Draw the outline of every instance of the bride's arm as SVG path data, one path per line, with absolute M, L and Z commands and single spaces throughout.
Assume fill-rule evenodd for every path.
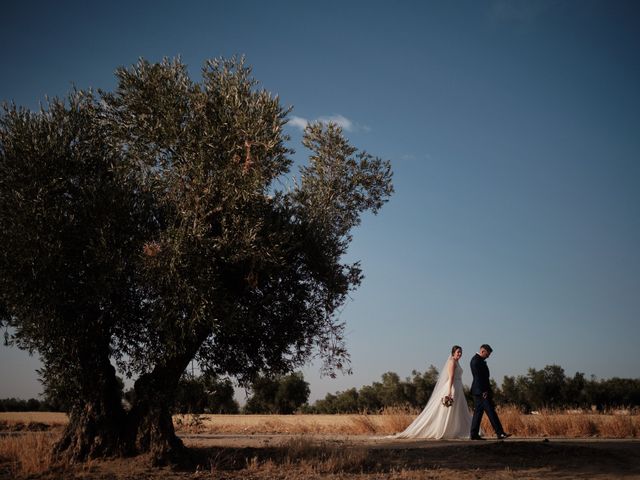
M 452 387 L 454 379 L 455 365 L 455 363 L 451 358 L 448 362 L 447 366 L 448 374 L 448 396 L 452 397 Z

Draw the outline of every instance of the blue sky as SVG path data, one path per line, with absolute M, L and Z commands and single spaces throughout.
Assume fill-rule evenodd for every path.
M 557 363 L 571 376 L 577 371 L 600 377 L 640 377 L 640 250 L 640 3 L 616 1 L 346 1 L 90 2 L 5 0 L 2 5 L 0 99 L 35 109 L 45 96 L 62 96 L 73 86 L 113 89 L 115 69 L 143 57 L 152 61 L 180 55 L 196 79 L 205 59 L 243 53 L 264 88 L 279 95 L 284 105 L 293 106 L 289 131 L 299 162 L 306 156 L 299 141 L 304 120 L 337 119 L 354 145 L 393 162 L 396 193 L 377 217 L 367 217 L 355 233 L 349 260 L 361 260 L 366 278 L 340 316 L 346 321 L 354 375 L 335 379 L 319 378 L 317 364 L 305 369 L 314 400 L 332 392 L 377 381 L 382 373 L 393 370 L 402 377 L 433 364 L 441 368 L 453 343 L 464 346 L 463 368 L 481 343 L 490 343 L 495 351 L 488 364 L 495 380 Z M 34 372 L 39 362 L 16 349 L 0 346 L 0 396 L 34 397 L 41 391 Z M 463 381 L 471 383 L 467 367 Z

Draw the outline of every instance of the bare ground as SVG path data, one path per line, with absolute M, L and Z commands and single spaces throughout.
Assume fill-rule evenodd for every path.
M 483 442 L 469 441 L 402 440 L 385 437 L 387 433 L 401 431 L 413 418 L 412 414 L 376 415 L 302 415 L 287 416 L 265 415 L 217 415 L 175 416 L 174 421 L 178 434 L 189 449 L 189 455 L 177 466 L 150 469 L 150 460 L 143 456 L 133 458 L 92 461 L 82 465 L 53 467 L 44 472 L 18 477 L 45 480 L 61 479 L 112 480 L 244 479 L 257 480 L 276 479 L 299 480 L 317 479 L 350 480 L 398 479 L 407 480 L 430 479 L 441 480 L 494 479 L 640 479 L 640 428 L 637 416 L 548 414 L 535 417 L 507 411 L 502 413 L 508 431 L 516 432 L 516 436 L 504 441 L 488 440 Z M 53 441 L 67 422 L 65 414 L 0 414 L 0 428 L 7 435 L 43 435 Z M 0 480 L 14 478 L 16 469 L 0 452 Z M 26 449 L 29 458 L 36 453 Z
M 403 440 L 366 436 L 294 435 L 221 435 L 201 434 L 181 436 L 194 455 L 182 467 L 149 468 L 148 458 L 141 457 L 90 462 L 84 465 L 54 469 L 28 478 L 47 480 L 56 479 L 119 480 L 131 479 L 168 480 L 209 478 L 214 479 L 343 479 L 356 480 L 391 479 L 428 479 L 451 480 L 482 479 L 640 479 L 640 440 L 568 439 L 511 439 L 504 441 L 459 441 Z M 0 464 L 0 478 L 12 478 L 3 475 Z

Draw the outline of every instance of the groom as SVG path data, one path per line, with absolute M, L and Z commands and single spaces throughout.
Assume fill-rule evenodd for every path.
M 471 392 L 474 398 L 475 407 L 471 426 L 470 437 L 473 440 L 485 440 L 479 434 L 480 424 L 485 410 L 498 439 L 505 439 L 512 435 L 505 432 L 495 410 L 492 399 L 492 393 L 490 383 L 490 375 L 486 360 L 492 354 L 492 349 L 488 344 L 483 344 L 480 348 L 478 353 L 473 356 L 470 363 L 471 370 L 473 377 Z

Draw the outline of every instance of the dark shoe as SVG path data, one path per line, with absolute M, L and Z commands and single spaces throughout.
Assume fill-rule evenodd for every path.
M 498 440 L 502 440 L 508 438 L 512 436 L 512 434 L 504 432 L 501 433 L 497 435 L 497 437 Z
M 478 440 L 483 441 L 486 439 L 478 435 L 473 435 L 469 437 L 471 438 L 469 439 L 474 440 Z

